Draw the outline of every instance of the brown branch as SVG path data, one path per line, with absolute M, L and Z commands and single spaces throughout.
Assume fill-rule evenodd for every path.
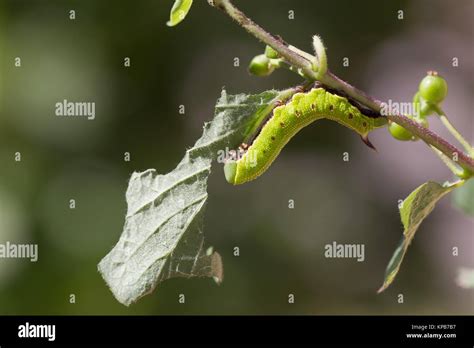
M 233 5 L 229 0 L 207 0 L 210 5 L 220 9 L 228 15 L 248 32 L 259 40 L 275 49 L 287 62 L 301 71 L 305 78 L 312 80 L 318 80 L 318 76 L 313 69 L 313 63 L 308 60 L 289 48 L 281 38 L 277 38 L 266 31 Z M 440 151 L 449 158 L 454 159 L 457 155 L 457 163 L 463 168 L 474 173 L 474 160 L 462 151 L 434 132 L 420 125 L 404 115 L 388 115 L 387 118 L 405 128 L 415 136 L 421 139 L 427 144 L 432 146 Z M 381 112 L 381 102 L 378 100 L 369 96 L 360 90 L 328 71 L 319 81 L 331 88 L 343 91 L 347 95 L 373 110 L 377 112 Z

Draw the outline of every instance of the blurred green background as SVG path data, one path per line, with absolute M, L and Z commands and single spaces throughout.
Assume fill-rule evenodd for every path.
M 402 233 L 396 203 L 427 179 L 446 181 L 451 175 L 423 143 L 398 143 L 382 128 L 371 137 L 379 152 L 368 150 L 355 133 L 325 120 L 303 130 L 285 149 L 266 175 L 240 188 L 226 184 L 220 165 L 216 165 L 210 183 L 205 225 L 206 240 L 224 257 L 225 280 L 220 287 L 208 279 L 166 281 L 151 294 L 127 309 L 116 301 L 99 274 L 96 265 L 119 239 L 126 209 L 124 195 L 131 172 L 154 168 L 162 174 L 174 169 L 188 147 L 200 136 L 203 123 L 212 118 L 214 105 L 224 85 L 229 93 L 256 92 L 271 88 L 284 88 L 299 82 L 298 76 L 282 70 L 265 79 L 250 76 L 245 69 L 250 59 L 264 48 L 220 12 L 197 0 L 185 21 L 174 29 L 165 26 L 173 0 L 106 1 L 31 1 L 7 0 L 0 3 L 0 164 L 0 241 L 39 243 L 39 262 L 0 259 L 0 314 L 474 314 L 474 293 L 456 286 L 455 278 L 459 267 L 473 267 L 473 219 L 461 214 L 446 198 L 423 224 L 408 253 L 396 282 L 383 294 L 377 295 L 384 271 Z M 331 71 L 379 98 L 409 102 L 426 70 L 434 69 L 447 78 L 451 91 L 444 106 L 454 123 L 473 141 L 473 1 L 467 0 L 452 2 L 439 0 L 387 1 L 235 0 L 236 5 L 265 28 L 301 49 L 310 50 L 311 35 L 320 34 L 327 47 Z M 56 101 L 95 101 L 96 120 L 59 118 L 54 115 Z M 365 261 L 323 258 L 325 243 L 365 243 Z M 179 293 L 186 294 L 186 304 L 178 304 Z M 343 57 L 350 57 L 350 67 L 342 67 Z M 288 293 L 295 294 L 295 304 L 288 304 Z M 76 10 L 76 20 L 69 20 L 69 10 Z M 131 57 L 131 67 L 124 67 L 124 57 Z M 21 152 L 22 162 L 14 162 L 15 152 Z M 76 199 L 76 209 L 69 209 L 69 199 Z M 342 153 L 348 151 L 351 161 L 343 162 Z M 432 128 L 447 136 L 436 121 Z M 287 209 L 289 199 L 295 200 L 295 209 Z M 131 152 L 131 162 L 124 161 L 124 152 Z M 76 304 L 69 303 L 69 294 L 76 294 Z M 14 67 L 15 57 L 21 57 L 21 67 Z M 185 105 L 185 115 L 177 113 L 180 104 Z M 240 247 L 240 257 L 232 256 L 235 247 Z M 459 256 L 451 255 L 454 246 L 459 247 Z M 398 304 L 398 294 L 404 294 L 404 304 Z M 459 67 L 452 66 L 452 57 L 459 59 Z M 287 18 L 290 10 L 294 11 L 294 20 Z M 396 18 L 401 8 L 405 19 Z M 233 66 L 237 56 L 241 66 Z

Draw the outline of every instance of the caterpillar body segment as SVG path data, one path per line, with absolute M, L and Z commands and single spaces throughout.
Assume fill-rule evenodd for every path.
M 287 104 L 276 107 L 273 111 L 273 115 L 263 126 L 251 144 L 246 150 L 241 148 L 235 155 L 226 162 L 224 166 L 225 177 L 228 182 L 235 185 L 242 184 L 256 178 L 265 172 L 291 138 L 303 128 L 315 121 L 324 118 L 335 121 L 353 130 L 359 134 L 367 145 L 374 147 L 368 140 L 367 135 L 372 130 L 386 125 L 387 121 L 385 117 L 375 117 L 363 115 L 357 107 L 353 105 L 344 97 L 329 92 L 323 88 L 314 88 L 305 93 L 296 93 Z

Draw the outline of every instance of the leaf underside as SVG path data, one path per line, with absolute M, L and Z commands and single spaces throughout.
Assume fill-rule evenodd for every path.
M 444 196 L 455 188 L 458 183 L 443 185 L 431 181 L 421 185 L 410 194 L 402 203 L 400 209 L 400 215 L 404 230 L 401 240 L 392 257 L 388 265 L 385 274 L 383 286 L 378 291 L 379 293 L 385 290 L 394 280 L 399 270 L 407 250 L 415 235 L 415 234 L 423 220 L 429 215 L 434 208 L 437 202 Z
M 101 261 L 98 266 L 99 271 L 118 301 L 125 305 L 129 305 L 150 292 L 162 281 L 175 277 L 213 277 L 219 284 L 223 277 L 223 268 L 220 255 L 210 249 L 205 248 L 203 232 L 204 207 L 207 201 L 207 181 L 211 171 L 211 165 L 218 152 L 227 146 L 234 148 L 242 139 L 252 123 L 254 114 L 263 109 L 276 97 L 278 91 L 268 91 L 258 95 L 241 95 L 228 96 L 224 90 L 216 105 L 214 119 L 204 125 L 203 134 L 193 147 L 187 150 L 184 157 L 174 170 L 165 175 L 160 175 L 153 169 L 132 173 L 126 195 L 126 199 L 128 207 L 123 231 L 117 244 Z

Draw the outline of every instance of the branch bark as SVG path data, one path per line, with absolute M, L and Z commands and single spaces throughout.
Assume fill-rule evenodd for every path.
M 287 44 L 280 38 L 273 36 L 249 18 L 241 11 L 232 4 L 230 0 L 208 0 L 209 4 L 221 10 L 234 20 L 249 33 L 259 40 L 275 49 L 287 62 L 301 71 L 305 78 L 315 81 L 319 79 L 313 68 L 313 63 L 289 48 Z M 432 146 L 440 151 L 449 158 L 453 159 L 457 159 L 457 163 L 463 168 L 474 173 L 474 160 L 465 153 L 434 132 L 420 125 L 406 116 L 402 115 L 387 115 L 388 119 L 404 127 L 414 135 L 420 138 L 427 144 Z M 380 101 L 370 96 L 328 71 L 319 81 L 331 88 L 343 91 L 349 96 L 375 111 L 380 113 L 382 105 Z

